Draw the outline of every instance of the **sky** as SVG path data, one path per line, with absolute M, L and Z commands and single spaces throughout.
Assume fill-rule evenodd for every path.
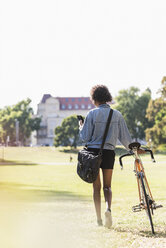
M 0 2 L 0 108 L 5 106 L 14 104 L 28 97 L 32 100 L 32 106 L 35 110 L 43 95 L 44 94 L 50 94 L 55 97 L 84 96 L 89 96 L 89 92 L 91 87 L 96 84 L 102 84 L 107 85 L 114 98 L 121 89 L 127 89 L 132 86 L 138 87 L 142 93 L 148 86 L 151 90 L 153 99 L 158 96 L 156 93 L 161 85 L 162 76 L 166 76 L 166 4 L 165 0 L 124 0 L 46 0 L 31 0 L 27 1 L 19 0 L 6 0 Z

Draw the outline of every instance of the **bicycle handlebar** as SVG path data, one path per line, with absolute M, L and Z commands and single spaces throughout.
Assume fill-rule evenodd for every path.
M 123 168 L 122 158 L 128 156 L 132 156 L 134 154 L 127 153 L 129 154 L 125 154 L 121 156 L 120 155 L 119 161 L 121 168 L 122 170 Z
M 154 158 L 152 150 L 148 149 L 145 149 L 145 152 L 149 152 L 151 156 L 152 162 L 156 162 Z
M 123 169 L 123 165 L 122 160 L 123 157 L 135 155 L 134 154 L 132 151 L 133 150 L 129 150 L 133 153 L 128 153 L 121 156 L 120 155 L 119 161 L 121 168 L 122 169 Z M 152 162 L 156 162 L 154 158 L 152 150 L 148 149 L 144 149 L 145 152 L 149 152 L 151 156 Z

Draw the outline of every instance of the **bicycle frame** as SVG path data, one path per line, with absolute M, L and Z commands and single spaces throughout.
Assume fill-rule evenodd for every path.
M 139 173 L 141 172 L 143 173 L 147 188 L 147 190 L 152 201 L 154 201 L 149 185 L 146 177 L 144 169 L 140 156 L 138 154 L 137 149 L 133 149 L 134 157 L 135 157 L 134 166 L 134 171 L 136 174 L 137 178 L 138 190 L 140 203 L 142 202 L 140 188 Z

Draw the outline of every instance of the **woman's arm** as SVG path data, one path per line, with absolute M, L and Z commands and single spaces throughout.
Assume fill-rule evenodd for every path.
M 122 115 L 121 115 L 119 119 L 119 124 L 118 122 L 119 128 L 119 137 L 118 137 L 120 141 L 124 146 L 128 151 L 129 149 L 128 145 L 133 142 L 132 141 L 132 140 L 128 129 L 125 121 Z
M 83 124 L 80 122 L 79 121 L 80 127 L 80 131 L 79 135 L 80 133 L 80 138 L 81 138 L 83 142 L 87 142 L 90 141 L 93 133 L 93 127 L 94 129 L 93 121 L 93 117 L 92 112 L 89 112 L 85 119 L 84 124 Z

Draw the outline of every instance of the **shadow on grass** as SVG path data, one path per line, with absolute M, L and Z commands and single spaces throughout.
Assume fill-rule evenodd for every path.
M 166 232 L 164 229 L 162 232 L 160 227 L 160 231 L 157 231 L 156 229 L 155 234 L 152 234 L 151 229 L 150 231 L 150 227 L 149 226 L 149 231 L 145 231 L 141 230 L 140 231 L 133 228 L 128 228 L 130 227 L 125 228 L 117 227 L 119 228 L 115 228 L 113 229 L 117 232 L 124 233 L 132 233 L 134 235 L 138 235 L 143 237 L 154 238 L 166 238 Z
M 160 231 L 155 231 L 155 234 L 150 233 L 152 232 L 146 231 L 140 231 L 141 236 L 147 237 L 160 238 L 166 238 L 166 232 L 162 231 L 164 232 Z
M 115 148 L 115 152 L 117 156 L 120 156 L 128 152 L 126 150 L 125 148 L 122 147 L 124 146 L 120 146 Z M 156 154 L 159 155 L 166 155 L 166 150 L 155 150 L 157 151 L 153 152 L 155 156 Z M 151 148 L 144 146 L 140 146 L 144 149 L 151 149 Z M 145 156 L 148 154 L 143 154 L 140 156 Z
M 79 201 L 79 200 L 83 201 L 87 201 L 91 200 L 87 197 L 79 195 L 69 191 L 65 191 L 55 190 L 46 189 L 46 186 L 34 185 L 26 184 L 22 184 L 10 182 L 0 182 L 0 187 L 2 192 L 4 190 L 7 195 L 10 196 L 16 200 L 20 201 L 35 202 L 53 202 L 57 200 L 64 201 Z
M 60 152 L 69 153 L 78 154 L 76 153 L 80 152 L 78 151 L 84 147 L 80 147 L 76 149 L 72 148 L 73 149 L 68 148 L 65 148 L 61 150 L 60 151 Z M 116 147 L 115 152 L 117 156 L 121 155 L 127 152 L 125 148 L 121 147 Z
M 75 149 L 74 148 L 70 149 L 71 148 L 65 148 L 61 150 L 58 151 L 71 154 L 76 154 L 80 151 L 79 150 L 83 148 L 84 147 L 80 147 Z M 115 150 L 115 154 L 118 156 L 120 156 L 128 152 L 126 150 L 123 146 L 119 147 L 116 147 Z M 155 154 L 162 155 L 166 155 L 166 150 L 157 150 L 153 153 Z M 149 149 L 151 149 L 145 146 L 140 146 L 144 149 L 144 148 Z
M 155 151 L 155 154 L 160 155 L 166 155 L 166 151 L 157 151 L 159 150 Z
M 115 153 L 117 156 L 121 156 L 123 154 L 127 153 L 126 149 L 122 147 L 116 147 L 115 149 Z
M 75 148 L 71 149 L 65 148 L 61 150 L 59 151 L 61 152 L 68 153 L 71 154 L 69 153 L 73 154 L 77 154 L 80 149 L 73 149 Z
M 32 166 L 37 165 L 39 164 L 25 161 L 20 161 L 6 160 L 0 160 L 0 166 L 5 166 L 10 165 L 17 166 L 21 165 L 19 166 Z

